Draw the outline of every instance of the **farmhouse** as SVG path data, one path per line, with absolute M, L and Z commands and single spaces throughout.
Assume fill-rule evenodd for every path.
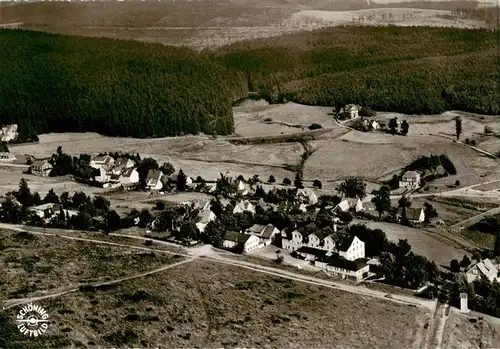
M 343 109 L 343 113 L 347 115 L 349 118 L 353 119 L 358 117 L 359 115 L 359 107 L 353 104 L 347 104 Z
M 12 124 L 10 125 L 6 125 L 0 128 L 0 142 L 8 142 L 16 140 L 18 136 L 18 125 L 16 124 Z
M 201 232 L 205 232 L 204 231 L 208 223 L 215 220 L 216 219 L 216 215 L 209 209 L 208 210 L 202 211 L 200 215 L 201 218 L 199 222 L 196 223 L 196 225 L 197 229 Z
M 112 157 L 108 155 L 106 155 L 102 156 L 94 157 L 90 162 L 90 167 L 97 169 L 103 168 L 105 171 L 109 171 L 113 168 L 115 161 Z
M 135 168 L 131 167 L 132 168 L 126 168 L 122 171 L 120 176 L 119 177 L 119 181 L 124 187 L 134 185 L 138 183 L 139 183 L 139 174 L 137 170 Z
M 308 188 L 304 188 L 302 189 L 298 189 L 296 193 L 296 198 L 300 201 L 304 202 L 305 201 L 313 205 L 317 203 L 318 199 L 317 195 L 315 193 L 312 189 Z
M 109 175 L 107 171 L 102 167 L 100 167 L 99 169 L 98 167 L 99 175 L 95 176 L 94 179 L 97 182 L 102 183 L 106 183 L 110 181 L 111 179 L 111 175 Z M 119 178 L 117 175 L 117 179 Z
M 246 196 L 246 195 L 250 194 L 251 190 L 251 187 L 243 181 L 239 180 L 237 184 L 237 190 L 242 196 Z
M 424 222 L 425 218 L 425 212 L 423 208 L 417 208 L 407 207 L 406 210 L 406 217 L 410 223 L 420 223 Z M 399 221 L 402 217 L 403 213 L 403 208 L 399 208 L 398 210 L 397 217 Z
M 335 213 L 351 211 L 358 212 L 363 210 L 363 202 L 358 198 L 347 198 L 343 200 L 333 209 L 334 214 Z
M 265 225 L 267 226 L 256 224 L 255 224 L 247 230 L 247 233 L 250 234 L 257 236 L 259 239 L 260 244 L 264 245 L 265 246 L 271 244 L 273 239 L 276 235 L 276 234 L 280 233 L 278 229 L 276 228 L 271 224 Z
M 49 162 L 47 159 L 38 159 L 40 160 L 36 160 L 31 164 L 30 169 L 31 173 L 35 175 L 42 176 L 48 176 L 50 173 L 53 167 Z
M 483 276 L 487 278 L 491 283 L 495 280 L 500 281 L 500 276 L 498 268 L 494 265 L 490 259 L 485 259 L 470 267 L 466 273 L 466 277 L 468 282 L 470 283 Z
M 224 235 L 222 246 L 228 249 L 241 249 L 241 251 L 245 253 L 253 250 L 259 248 L 259 238 L 254 235 L 235 232 L 228 232 Z
M 162 189 L 163 185 L 162 179 L 164 176 L 161 170 L 149 170 L 146 180 L 146 188 L 149 190 L 158 190 Z
M 255 206 L 247 200 L 242 200 L 244 201 L 241 201 L 235 206 L 233 210 L 233 214 L 246 212 L 250 212 L 253 214 L 255 214 Z
M 178 179 L 178 174 L 173 174 L 169 177 L 170 181 L 170 182 L 177 183 Z M 193 179 L 191 177 L 187 176 L 186 175 L 186 180 L 185 185 L 188 185 L 186 186 L 193 184 Z
M 402 188 L 411 189 L 415 189 L 419 187 L 420 183 L 420 175 L 418 172 L 414 171 L 408 171 L 403 174 L 401 181 L 399 183 L 399 187 Z
M 48 203 L 33 207 L 31 207 L 27 210 L 37 215 L 41 218 L 44 219 L 51 218 L 55 213 L 59 212 L 60 209 L 60 205 L 52 203 Z
M 112 170 L 113 174 L 117 174 L 120 175 L 124 170 L 132 168 L 135 166 L 135 162 L 133 160 L 126 158 L 118 158 L 115 162 Z
M 344 235 L 341 237 L 337 238 L 336 244 L 336 248 L 340 256 L 348 260 L 353 261 L 357 259 L 364 258 L 365 256 L 365 246 L 364 242 L 357 237 L 353 235 Z
M 294 229 L 292 230 L 288 229 L 284 229 L 281 233 L 282 239 L 282 248 L 287 250 L 291 252 L 296 250 L 302 246 L 303 242 L 303 236 L 298 230 Z
M 332 275 L 340 277 L 344 279 L 352 280 L 358 282 L 362 280 L 368 276 L 369 270 L 369 265 L 367 264 L 365 259 L 349 260 L 344 258 L 338 254 L 333 254 L 330 256 L 326 257 L 326 259 L 322 261 L 316 261 L 315 266 L 322 268 Z
M 17 159 L 15 155 L 9 152 L 0 152 L 0 161 L 15 161 Z

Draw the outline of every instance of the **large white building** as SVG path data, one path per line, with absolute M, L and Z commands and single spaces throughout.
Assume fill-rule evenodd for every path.
M 242 253 L 246 253 L 258 248 L 260 244 L 259 239 L 256 235 L 247 234 L 235 232 L 227 232 L 224 237 L 222 245 L 224 248 L 231 249 L 241 248 Z
M 399 187 L 402 188 L 411 189 L 415 189 L 419 187 L 420 185 L 420 175 L 418 172 L 414 171 L 408 171 L 403 174 L 403 175 L 400 182 L 399 183 Z

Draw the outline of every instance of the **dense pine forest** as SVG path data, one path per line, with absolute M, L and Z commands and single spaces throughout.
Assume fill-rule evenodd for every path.
M 452 109 L 491 114 L 500 114 L 500 63 L 497 59 L 498 49 L 496 33 L 488 30 L 464 30 L 437 28 L 354 27 L 345 27 L 313 32 L 307 32 L 269 39 L 238 43 L 222 49 L 219 53 L 219 59 L 228 67 L 247 73 L 250 89 L 256 89 L 272 101 L 288 100 L 306 104 L 332 106 L 336 102 L 362 104 L 376 110 L 395 111 L 405 113 L 439 113 Z
M 65 36 L 17 30 L 0 30 L 0 123 L 18 123 L 23 134 L 65 131 L 93 131 L 108 135 L 143 137 L 168 136 L 188 133 L 229 134 L 233 129 L 231 102 L 247 95 L 248 90 L 257 91 L 271 102 L 292 101 L 307 104 L 330 106 L 340 103 L 356 103 L 378 110 L 431 114 L 453 109 L 489 114 L 500 114 L 500 73 L 495 32 L 484 30 L 465 30 L 430 28 L 403 28 L 343 27 L 238 43 L 213 51 L 197 52 L 188 49 L 136 42 Z
M 237 70 L 230 70 L 210 60 L 207 56 L 188 49 L 107 39 L 72 37 L 15 30 L 0 30 L 0 123 L 18 123 L 22 134 L 67 131 L 93 131 L 108 135 L 143 137 L 158 137 L 200 132 L 226 134 L 233 132 L 232 102 L 247 94 L 246 79 Z

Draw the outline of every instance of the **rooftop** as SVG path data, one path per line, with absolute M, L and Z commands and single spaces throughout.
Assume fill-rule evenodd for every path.
M 331 266 L 348 270 L 353 271 L 357 271 L 361 269 L 367 265 L 366 260 L 367 259 L 358 259 L 354 261 L 351 261 L 346 259 L 342 257 L 337 254 L 334 254 L 329 257 L 328 257 L 326 262 L 330 266 Z
M 224 240 L 231 241 L 241 244 L 246 242 L 251 236 L 252 235 L 240 233 L 230 231 L 232 232 L 226 232 L 226 234 L 224 236 Z

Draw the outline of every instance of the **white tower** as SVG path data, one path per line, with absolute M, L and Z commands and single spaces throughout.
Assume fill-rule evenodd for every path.
M 460 293 L 460 303 L 461 309 L 460 307 L 460 312 L 464 313 L 468 313 L 469 312 L 468 305 L 468 294 L 466 293 Z

